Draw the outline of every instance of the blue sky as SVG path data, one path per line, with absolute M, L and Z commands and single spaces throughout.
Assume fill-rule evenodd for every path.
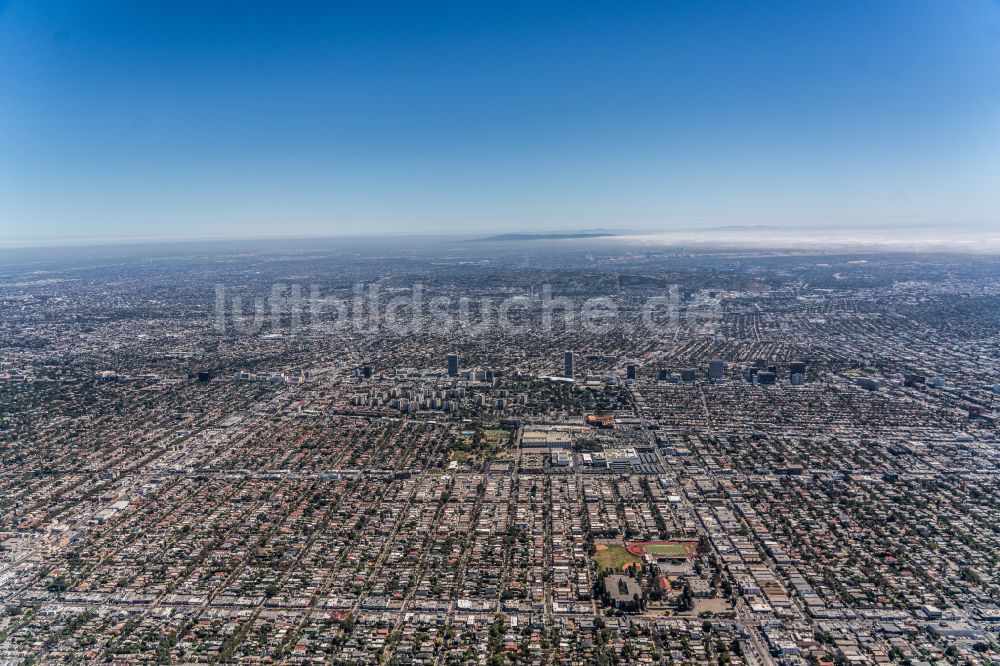
M 456 232 L 589 228 L 664 229 L 739 224 L 1000 226 L 1000 3 L 992 0 L 837 0 L 749 2 L 626 2 L 306 3 L 0 0 L 0 239 Z

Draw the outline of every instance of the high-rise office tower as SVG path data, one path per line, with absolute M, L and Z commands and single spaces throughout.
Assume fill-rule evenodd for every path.
M 633 364 L 629 364 L 626 368 L 626 378 L 630 380 L 634 380 L 636 378 L 637 366 Z
M 756 376 L 758 384 L 763 385 L 774 385 L 776 382 L 776 375 L 772 372 L 768 371 L 766 372 L 758 372 Z
M 713 381 L 723 379 L 725 367 L 723 360 L 711 360 L 709 364 L 709 379 Z
M 574 378 L 574 353 L 571 351 L 566 351 L 564 354 L 564 376 L 570 378 Z
M 457 354 L 449 354 L 447 358 L 448 376 L 453 377 L 457 377 L 459 373 L 459 363 Z

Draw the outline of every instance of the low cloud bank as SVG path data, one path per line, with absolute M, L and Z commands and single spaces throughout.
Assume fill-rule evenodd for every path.
M 848 229 L 842 230 L 765 228 L 729 229 L 724 230 L 680 231 L 616 236 L 611 240 L 628 244 L 655 245 L 704 249 L 730 248 L 772 250 L 910 252 L 958 252 L 991 255 L 1000 255 L 1000 232 L 917 229 L 884 229 L 874 230 Z

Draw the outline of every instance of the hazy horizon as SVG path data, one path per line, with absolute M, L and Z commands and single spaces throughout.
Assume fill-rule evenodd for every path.
M 821 254 L 856 253 L 929 253 L 987 255 L 1000 255 L 1000 230 L 983 228 L 971 230 L 943 230 L 935 226 L 910 227 L 905 230 L 889 226 L 785 226 L 760 224 L 666 229 L 624 229 L 602 228 L 531 231 L 494 230 L 477 233 L 441 233 L 383 232 L 328 234 L 292 234 L 225 236 L 84 238 L 11 241 L 0 239 L 0 253 L 33 251 L 43 256 L 52 252 L 118 251 L 123 249 L 152 255 L 173 249 L 201 252 L 211 247 L 243 247 L 261 250 L 284 248 L 288 250 L 404 244 L 427 246 L 458 243 L 480 244 L 486 252 L 491 246 L 490 241 L 502 241 L 503 245 L 541 244 L 554 250 L 594 245 L 608 249 L 620 246 L 623 251 L 673 249 L 689 251 L 710 251 L 726 249 L 745 251 L 803 252 Z

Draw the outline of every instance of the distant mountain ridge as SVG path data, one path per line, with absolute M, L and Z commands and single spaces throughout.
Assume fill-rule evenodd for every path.
M 552 233 L 513 233 L 503 234 L 476 239 L 483 242 L 504 241 L 550 240 L 555 239 L 569 239 L 592 238 L 615 236 L 616 234 L 608 232 L 566 232 L 564 233 L 554 232 Z

